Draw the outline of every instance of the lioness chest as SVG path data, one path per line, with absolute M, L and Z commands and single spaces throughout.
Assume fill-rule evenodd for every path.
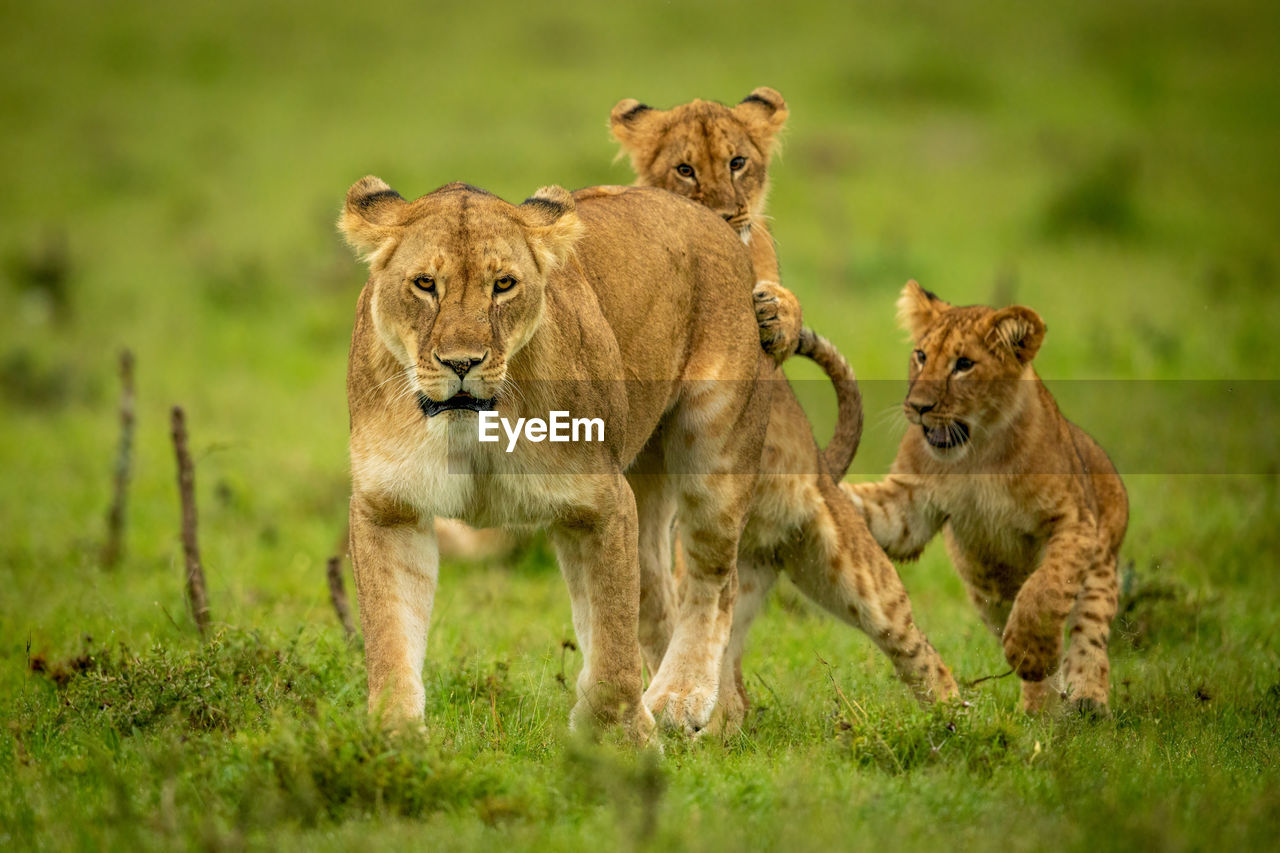
M 381 496 L 414 509 L 420 516 L 454 518 L 479 527 L 547 524 L 582 505 L 590 505 L 597 477 L 585 476 L 597 472 L 587 459 L 564 458 L 547 444 L 516 445 L 509 453 L 501 443 L 479 444 L 475 413 L 449 413 L 393 431 L 353 431 L 352 470 L 356 491 Z

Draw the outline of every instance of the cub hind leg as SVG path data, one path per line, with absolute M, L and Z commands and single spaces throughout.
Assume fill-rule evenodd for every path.
M 785 554 L 784 565 L 789 576 L 801 591 L 837 618 L 864 631 L 892 663 L 900 679 L 909 686 L 920 701 L 946 701 L 958 695 L 958 689 L 952 673 L 914 621 L 910 599 L 896 569 L 872 537 L 862 516 L 847 496 L 824 471 L 817 474 L 818 499 L 799 536 Z

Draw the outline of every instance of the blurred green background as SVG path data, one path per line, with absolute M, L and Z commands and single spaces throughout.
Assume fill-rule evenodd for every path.
M 1039 371 L 1061 387 L 1066 414 L 1099 434 L 1104 446 L 1137 448 L 1143 461 L 1129 482 L 1134 514 L 1123 558 L 1177 604 L 1160 648 L 1119 658 L 1118 677 L 1134 679 L 1150 713 L 1231 658 L 1230 692 L 1251 709 L 1278 675 L 1276 378 L 1280 378 L 1280 73 L 1280 7 L 1268 2 L 1095 0 L 1066 4 L 923 2 L 760 3 L 207 2 L 4 2 L 0 7 L 0 471 L 0 635 L 3 682 L 26 702 L 12 726 L 40 728 L 57 700 L 25 674 L 32 648 L 69 653 L 90 633 L 100 642 L 191 644 L 182 602 L 169 406 L 186 406 L 197 461 L 203 544 L 216 620 L 245 630 L 334 632 L 321 576 L 345 518 L 345 352 L 362 273 L 332 225 L 348 185 L 373 172 L 410 197 L 461 179 L 517 201 L 539 186 L 631 182 L 606 129 L 610 106 L 627 96 L 664 108 L 698 96 L 733 103 L 761 84 L 781 90 L 792 110 L 769 204 L 786 284 L 800 295 L 809 322 L 836 342 L 868 385 L 868 432 L 855 471 L 870 477 L 887 467 L 902 426 L 896 412 L 907 352 L 892 304 L 907 277 L 956 302 L 1029 303 L 1050 326 Z M 525 573 L 445 567 L 441 628 L 431 641 L 428 667 L 448 667 L 457 646 L 557 660 L 568 604 L 544 550 L 524 561 Z M 939 547 L 905 575 L 918 611 L 943 655 L 973 676 L 1001 665 L 995 646 L 977 625 Z M 802 691 L 828 689 L 812 665 L 814 648 L 877 672 L 876 689 L 897 695 L 867 642 L 838 626 L 771 611 L 758 635 L 785 638 L 761 659 L 788 673 L 807 666 L 795 707 L 825 719 Z M 127 346 L 137 354 L 138 440 L 125 563 L 109 574 L 98 562 L 117 435 L 117 353 Z M 1275 800 L 1275 738 L 1241 759 L 1243 778 L 1170 819 L 1148 815 L 1128 839 L 1173 839 L 1210 813 L 1245 826 Z M 1127 409 L 1124 392 L 1091 393 L 1092 380 L 1255 380 L 1243 405 L 1216 385 L 1192 386 Z M 830 427 L 831 395 L 811 365 L 791 364 L 822 439 Z M 1231 448 L 1228 460 L 1162 465 L 1213 446 L 1215 428 Z M 345 707 L 358 719 L 360 670 L 353 665 Z M 49 756 L 25 777 L 47 781 L 61 766 Z M 999 707 L 1013 707 L 1013 684 L 1000 685 Z M 565 702 L 548 711 L 551 729 L 562 725 Z M 488 606 L 511 612 L 481 629 Z M 1164 470 L 1249 476 L 1154 476 Z M 1135 799 L 1149 770 L 1132 767 Z M 1122 822 L 1132 805 L 1099 812 Z M 737 827 L 732 810 L 710 823 Z

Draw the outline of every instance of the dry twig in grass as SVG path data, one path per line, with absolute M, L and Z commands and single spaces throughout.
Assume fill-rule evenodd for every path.
M 341 623 L 348 641 L 352 640 L 355 636 L 355 629 L 351 615 L 341 570 L 342 560 L 341 556 L 331 556 L 327 562 L 327 574 L 330 599 Z
M 182 510 L 182 538 L 185 558 L 188 601 L 194 618 L 202 636 L 206 635 L 209 619 L 204 572 L 200 560 L 196 535 L 197 519 L 194 490 L 194 470 L 188 447 L 184 411 L 179 405 L 172 408 L 172 435 L 177 461 L 179 486 Z
M 121 430 L 114 473 L 114 495 L 107 519 L 107 538 L 102 551 L 101 560 L 104 568 L 112 569 L 117 566 L 123 553 L 124 543 L 124 528 L 128 486 L 131 472 L 133 438 L 135 423 L 135 397 L 133 376 L 134 360 L 132 352 L 126 348 L 120 355 L 120 373 L 122 385 L 120 412 Z

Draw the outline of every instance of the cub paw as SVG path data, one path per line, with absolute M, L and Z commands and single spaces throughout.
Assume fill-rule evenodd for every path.
M 1031 614 L 1015 605 L 1003 632 L 1002 643 L 1006 660 L 1022 680 L 1033 682 L 1042 681 L 1057 671 L 1062 651 L 1062 626 L 1046 614 L 1035 613 Z
M 753 291 L 753 296 L 762 347 L 779 363 L 795 352 L 802 327 L 802 314 L 798 300 L 793 293 L 774 282 L 760 280 Z
M 1087 720 L 1098 720 L 1108 718 L 1110 714 L 1108 703 L 1104 700 L 1088 697 L 1074 698 L 1066 704 L 1068 711 Z
M 660 689 L 655 691 L 652 685 L 643 698 L 645 704 L 664 729 L 680 731 L 694 736 L 708 727 L 716 706 L 716 691 L 702 687 Z

